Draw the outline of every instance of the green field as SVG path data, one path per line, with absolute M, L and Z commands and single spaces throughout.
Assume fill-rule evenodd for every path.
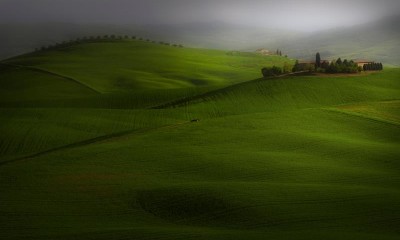
M 399 239 L 400 233 L 400 69 L 388 68 L 381 72 L 343 76 L 289 76 L 272 79 L 260 79 L 260 69 L 265 66 L 292 64 L 293 60 L 276 56 L 263 57 L 255 54 L 212 50 L 177 48 L 145 42 L 127 40 L 76 44 L 72 46 L 26 55 L 4 61 L 0 66 L 0 233 L 0 239 L 239 239 Z

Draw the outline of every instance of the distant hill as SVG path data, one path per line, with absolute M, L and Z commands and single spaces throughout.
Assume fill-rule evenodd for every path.
M 400 21 L 400 16 L 395 16 L 371 23 L 356 26 L 349 28 L 344 28 L 322 31 L 306 35 L 299 38 L 286 40 L 281 42 L 281 48 L 292 57 L 303 58 L 305 59 L 312 58 L 318 50 L 324 58 L 330 59 L 336 57 L 348 58 L 353 59 L 362 58 L 398 65 L 400 64 L 400 28 L 398 24 Z
M 334 58 L 338 57 L 353 58 L 365 58 L 395 65 L 400 65 L 400 31 L 397 23 L 400 22 L 400 16 L 393 16 L 375 22 L 344 28 L 340 28 L 308 33 L 284 30 L 280 29 L 278 22 L 275 29 L 264 28 L 218 22 L 190 23 L 170 25 L 118 25 L 96 24 L 87 25 L 83 24 L 54 23 L 38 24 L 0 24 L 0 31 L 5 34 L 0 35 L 0 59 L 23 54 L 43 45 L 48 45 L 63 41 L 85 36 L 110 34 L 123 35 L 128 34 L 163 41 L 176 42 L 190 47 L 248 51 L 254 51 L 259 48 L 266 48 L 273 51 L 278 48 L 291 57 L 304 59 L 312 58 L 317 51 L 321 52 L 323 58 Z

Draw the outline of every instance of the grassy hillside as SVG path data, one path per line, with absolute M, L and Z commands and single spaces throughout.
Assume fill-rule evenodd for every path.
M 146 89 L 164 89 L 231 84 L 260 77 L 260 68 L 273 64 L 282 66 L 285 62 L 292 63 L 292 60 L 275 56 L 265 57 L 256 54 L 213 50 L 182 48 L 176 48 L 158 44 L 139 41 L 124 40 L 115 42 L 111 41 L 77 44 L 57 50 L 43 52 L 9 60 L 5 63 L 34 67 L 74 78 L 86 85 L 100 92 L 125 91 L 134 91 Z
M 0 72 L 2 84 L 7 85 L 9 95 L 1 95 L 0 136 L 0 239 L 303 239 L 397 239 L 400 212 L 399 163 L 400 147 L 400 94 L 399 69 L 386 69 L 382 72 L 347 76 L 296 76 L 273 79 L 258 79 L 260 66 L 284 63 L 285 58 L 265 58 L 253 55 L 231 55 L 221 51 L 181 49 L 138 42 L 85 44 L 58 51 L 12 59 Z M 120 74 L 125 74 L 132 88 L 115 85 Z M 205 86 L 195 83 L 187 77 L 195 68 Z M 43 96 L 39 91 L 30 80 L 42 86 Z M 149 62 L 163 70 L 157 73 Z M 113 61 L 106 61 L 111 56 L 116 56 Z

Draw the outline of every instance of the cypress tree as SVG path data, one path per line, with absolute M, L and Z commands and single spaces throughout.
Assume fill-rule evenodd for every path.
M 316 67 L 319 68 L 321 67 L 321 59 L 320 54 L 321 53 L 317 52 L 316 57 Z

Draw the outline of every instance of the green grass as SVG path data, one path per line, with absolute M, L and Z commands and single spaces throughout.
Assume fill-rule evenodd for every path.
M 165 89 L 230 84 L 253 79 L 259 77 L 261 68 L 273 64 L 283 66 L 284 62 L 293 63 L 293 60 L 275 56 L 265 57 L 254 54 L 234 54 L 230 52 L 214 50 L 179 48 L 138 41 L 123 41 L 118 43 L 112 42 L 104 42 L 80 44 L 60 49 L 9 60 L 8 63 L 33 66 L 72 77 L 101 92 L 126 91 L 135 91 L 145 89 Z
M 191 61 L 194 66 L 201 66 L 202 72 L 213 72 L 206 85 L 196 87 L 184 78 L 191 68 L 186 65 L 175 71 L 179 84 L 162 78 L 156 85 L 136 79 L 140 89 L 109 88 L 113 78 L 101 77 L 103 69 L 92 75 L 76 69 L 96 68 L 95 62 L 113 53 L 122 57 L 125 46 L 148 44 L 135 42 L 78 45 L 65 52 L 51 52 L 11 60 L 12 64 L 38 67 L 77 79 L 102 93 L 85 93 L 87 88 L 68 82 L 68 86 L 80 88 L 65 95 L 36 95 L 15 71 L 2 73 L 11 79 L 6 92 L 19 91 L 12 83 L 20 81 L 26 88 L 23 100 L 9 96 L 1 98 L 0 131 L 0 239 L 365 239 L 397 239 L 400 213 L 400 165 L 398 159 L 400 155 L 400 95 L 399 69 L 388 69 L 382 72 L 365 75 L 339 77 L 301 76 L 264 80 L 258 79 L 259 67 L 237 68 L 236 74 L 217 62 L 233 57 L 222 52 L 203 50 L 170 48 L 154 45 L 138 49 L 149 54 L 164 49 L 166 59 L 179 54 L 177 62 Z M 284 60 L 242 55 L 237 57 L 236 62 L 267 60 L 267 64 L 277 64 Z M 49 89 L 67 92 L 66 82 L 53 76 Z M 109 74 L 119 74 L 118 69 L 128 66 L 122 61 L 107 65 Z M 35 76 L 28 78 L 40 83 L 47 79 Z M 138 64 L 133 69 L 143 69 L 148 66 Z M 76 56 L 75 68 L 68 68 L 74 61 Z M 137 72 L 128 76 L 135 79 Z M 199 122 L 189 122 L 198 117 Z

